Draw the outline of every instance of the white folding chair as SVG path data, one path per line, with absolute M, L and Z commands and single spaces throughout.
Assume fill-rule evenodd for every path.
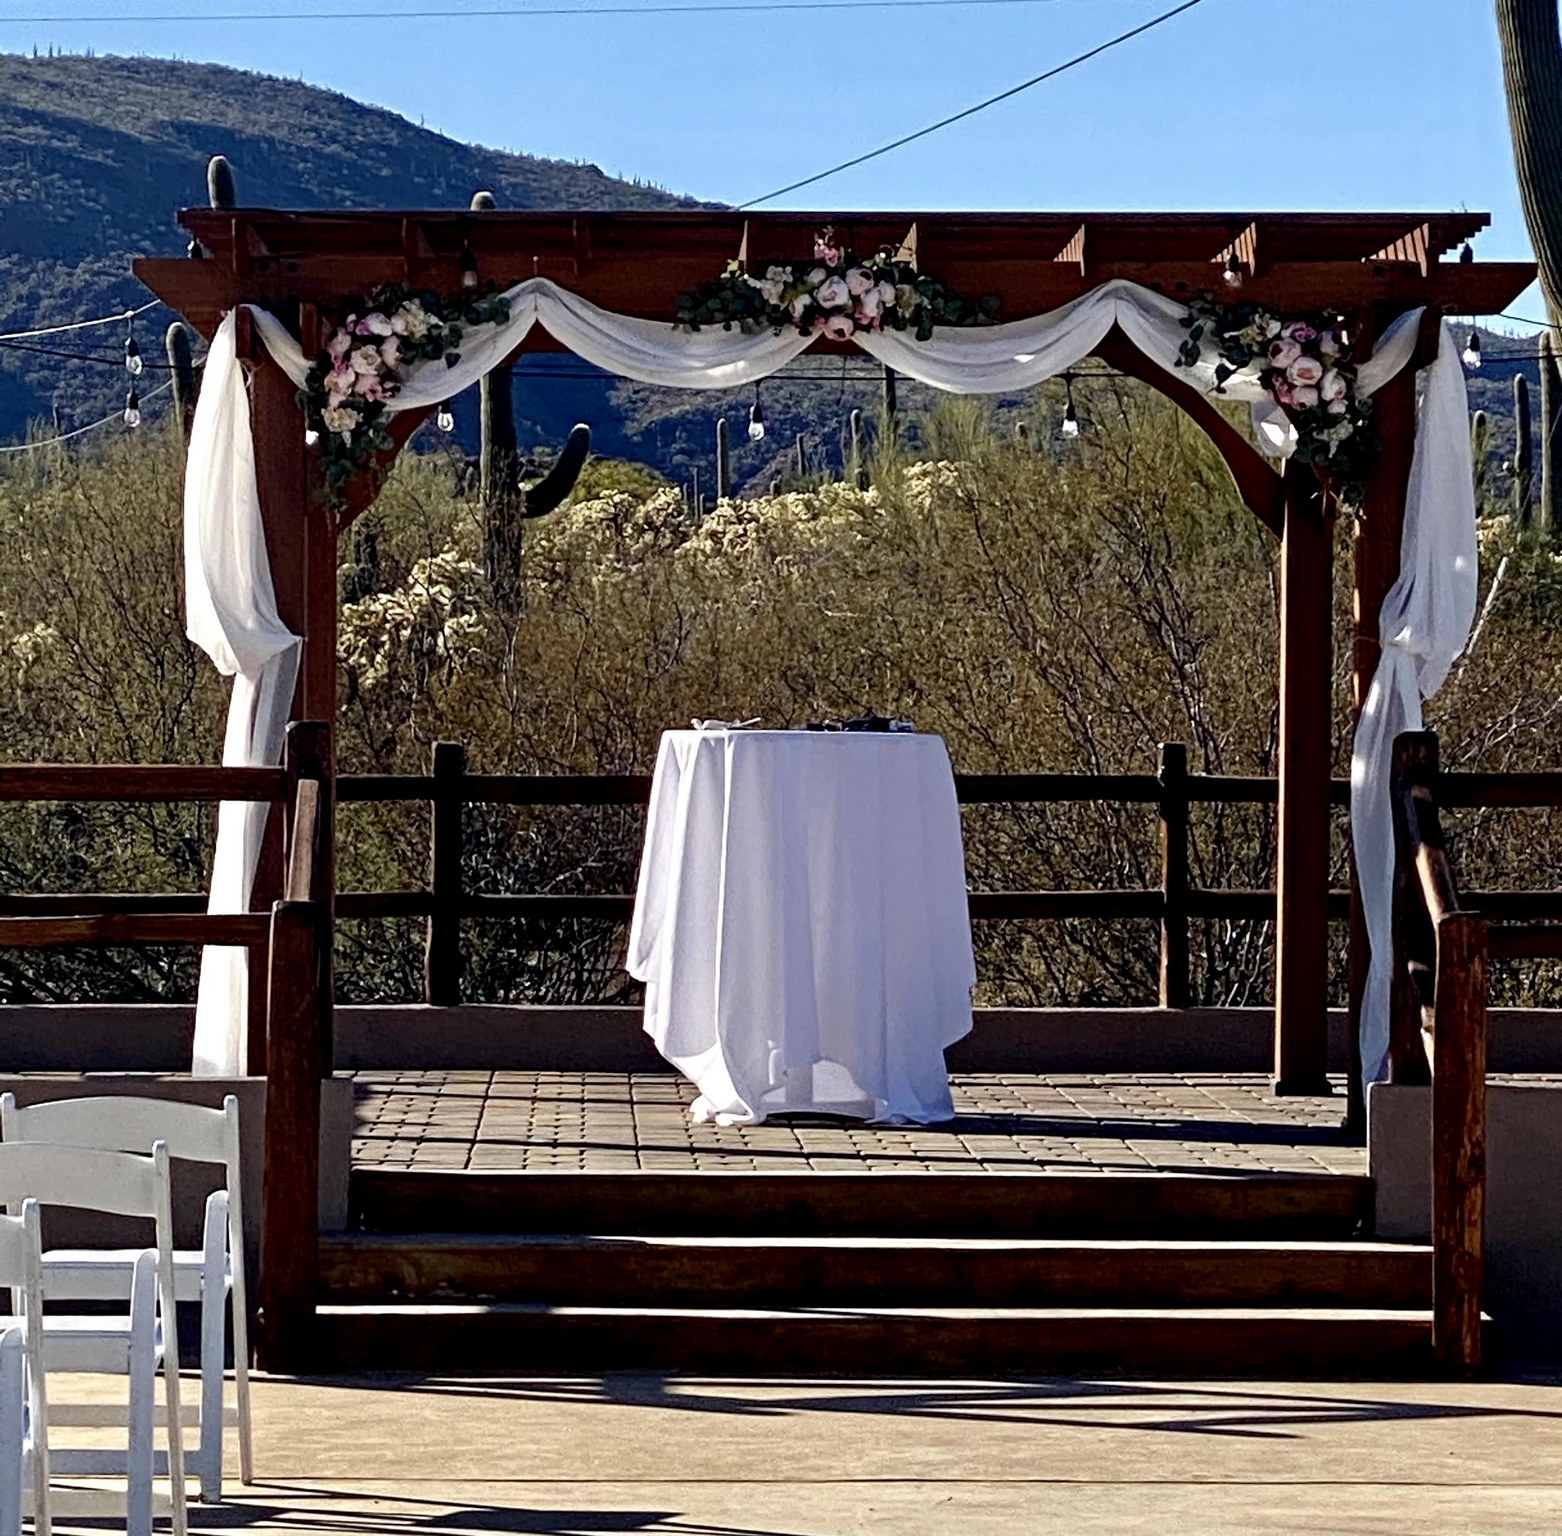
M 0 1145 L 0 1200 L 10 1211 L 30 1198 L 45 1206 L 61 1206 L 152 1220 L 156 1247 L 133 1258 L 127 1313 L 80 1315 L 42 1314 L 42 1362 L 49 1371 L 115 1374 L 129 1377 L 127 1452 L 56 1448 L 51 1461 L 63 1473 L 124 1474 L 127 1482 L 127 1531 L 130 1536 L 152 1536 L 153 1512 L 155 1379 L 160 1365 L 164 1377 L 168 1474 L 174 1533 L 186 1536 L 187 1526 L 174 1286 L 170 1166 L 167 1145 L 158 1140 L 146 1155 L 51 1143 L 19 1141 Z M 49 1300 L 49 1286 L 43 1281 L 43 1297 Z M 13 1291 L 13 1310 L 21 1311 Z
M 74 1144 L 110 1151 L 145 1151 L 156 1139 L 166 1142 L 172 1159 L 223 1165 L 226 1186 L 213 1192 L 206 1202 L 202 1251 L 174 1250 L 175 1295 L 179 1302 L 201 1302 L 201 1385 L 198 1447 L 190 1459 L 199 1478 L 202 1502 L 219 1503 L 222 1493 L 226 1305 L 231 1297 L 240 1475 L 243 1484 L 253 1482 L 238 1100 L 226 1095 L 221 1110 L 167 1099 L 131 1096 L 82 1097 L 18 1107 L 12 1094 L 0 1095 L 0 1140 Z M 44 1259 L 46 1295 L 62 1299 L 123 1299 L 129 1292 L 134 1250 L 51 1250 Z
M 21 1536 L 25 1492 L 31 1487 L 35 1536 L 50 1536 L 49 1465 L 47 1430 L 47 1403 L 40 1328 L 35 1320 L 42 1316 L 40 1212 L 36 1201 L 26 1200 L 19 1216 L 0 1216 L 0 1285 L 11 1287 L 13 1297 L 20 1297 L 20 1310 L 0 1324 L 0 1536 Z

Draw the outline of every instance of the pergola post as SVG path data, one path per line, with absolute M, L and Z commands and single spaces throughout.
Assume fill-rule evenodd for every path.
M 245 312 L 240 311 L 239 357 L 251 363 L 251 409 L 257 485 L 279 618 L 295 633 L 307 634 L 307 535 L 308 469 L 302 414 L 293 384 L 260 344 L 252 342 Z M 284 864 L 284 806 L 271 807 L 251 899 L 252 910 L 268 912 L 282 895 Z M 264 1075 L 266 1068 L 267 971 L 252 963 L 250 968 L 247 1068 L 252 1075 Z M 296 693 L 292 718 L 301 717 Z
M 1310 468 L 1292 463 L 1284 477 L 1284 526 L 1281 543 L 1279 781 L 1276 939 L 1275 946 L 1275 1093 L 1320 1096 L 1332 1091 L 1327 1077 L 1328 907 L 1332 742 L 1332 514 L 1326 509 L 1320 484 Z

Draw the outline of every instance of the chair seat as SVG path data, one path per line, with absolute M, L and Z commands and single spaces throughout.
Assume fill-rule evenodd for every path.
M 128 1294 L 135 1263 L 142 1249 L 53 1249 L 43 1255 L 43 1282 L 45 1299 L 98 1300 L 123 1300 Z M 205 1256 L 200 1250 L 174 1250 L 175 1300 L 182 1302 L 201 1300 Z M 225 1285 L 231 1285 L 232 1274 L 231 1259 L 225 1256 Z

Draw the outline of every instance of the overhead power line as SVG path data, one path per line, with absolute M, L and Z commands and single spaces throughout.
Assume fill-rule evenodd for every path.
M 1019 84 L 927 126 L 820 172 L 798 180 L 739 205 L 739 210 L 752 208 L 811 185 L 889 153 L 999 104 L 1081 65 L 1166 23 L 1201 4 L 1204 0 L 1185 0 L 1180 4 L 1161 14 Z
M 1059 0 L 718 0 L 704 4 L 682 3 L 619 4 L 567 6 L 396 9 L 392 10 L 236 11 L 201 14 L 158 13 L 147 15 L 121 12 L 68 15 L 2 16 L 0 22 L 34 24 L 177 23 L 181 24 L 246 22 L 508 18 L 738 13 L 790 11 L 841 11 L 871 9 L 945 8 L 973 6 L 1024 6 L 1059 3 Z
M 0 333 L 0 342 L 16 341 L 80 330 L 103 325 L 123 323 L 157 306 L 161 302 L 155 299 L 137 307 L 118 311 L 111 314 L 91 319 L 10 333 Z

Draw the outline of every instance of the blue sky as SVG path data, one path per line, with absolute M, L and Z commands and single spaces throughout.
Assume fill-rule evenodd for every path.
M 1172 0 L 1041 0 L 1034 4 L 840 13 L 260 23 L 201 22 L 203 10 L 340 8 L 344 0 L 3 0 L 3 15 L 181 11 L 187 22 L 0 23 L 0 48 L 181 55 L 300 78 L 375 102 L 455 137 L 536 154 L 581 160 L 703 197 L 741 203 L 1012 85 L 1167 8 Z M 1492 11 L 1488 0 L 1205 0 L 1197 9 L 1061 78 L 942 133 L 772 206 L 1044 209 L 1385 208 L 1490 210 L 1494 226 L 1476 244 L 1484 258 L 1528 255 L 1511 164 Z M 431 0 L 367 0 L 378 7 L 428 6 Z M 453 11 L 496 0 L 446 0 Z

